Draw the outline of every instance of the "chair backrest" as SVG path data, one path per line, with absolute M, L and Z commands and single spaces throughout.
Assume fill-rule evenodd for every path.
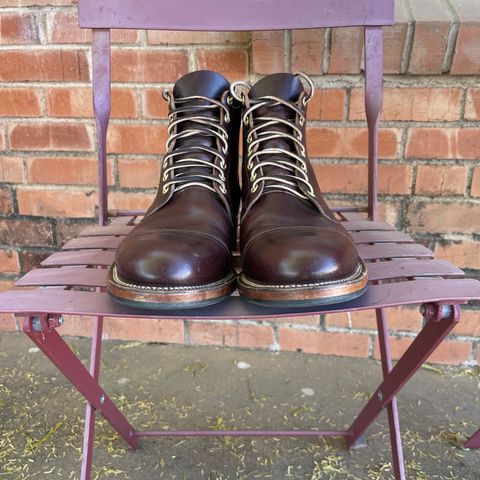
M 229 0 L 79 0 L 79 25 L 83 28 L 90 28 L 93 32 L 92 65 L 94 110 L 97 129 L 99 180 L 99 221 L 102 226 L 107 223 L 109 214 L 108 207 L 107 162 L 106 142 L 110 113 L 111 96 L 110 91 L 110 29 L 146 29 L 169 30 L 221 31 L 299 29 L 332 27 L 365 26 L 365 97 L 366 113 L 369 133 L 368 212 L 370 219 L 375 220 L 377 212 L 377 163 L 378 129 L 382 100 L 382 27 L 394 24 L 394 0 L 239 0 L 235 1 Z M 123 212 L 111 212 L 116 216 Z
M 132 28 L 170 30 L 212 30 L 221 31 L 295 29 L 352 26 L 381 26 L 394 24 L 394 0 L 239 0 L 235 1 L 223 0 L 79 0 L 79 23 L 81 27 L 106 29 L 115 28 Z

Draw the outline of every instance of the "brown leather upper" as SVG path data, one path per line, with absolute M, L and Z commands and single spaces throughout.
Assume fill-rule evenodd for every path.
M 204 101 L 196 99 L 185 102 L 178 100 L 199 95 L 221 101 L 228 108 L 230 120 L 218 109 L 197 108 L 194 116 L 214 117 L 228 132 L 228 150 L 226 157 L 227 190 L 225 194 L 218 190 L 218 184 L 201 176 L 218 175 L 211 166 L 185 168 L 177 179 L 180 182 L 192 181 L 207 182 L 216 192 L 193 185 L 177 191 L 170 187 L 166 193 L 163 188 L 167 181 L 175 179 L 172 171 L 165 179 L 163 173 L 167 167 L 179 165 L 178 160 L 194 157 L 211 163 L 219 161 L 219 157 L 208 152 L 220 149 L 221 145 L 216 137 L 206 132 L 180 139 L 173 143 L 170 150 L 175 152 L 182 148 L 203 146 L 206 150 L 198 150 L 193 154 L 182 154 L 171 159 L 162 169 L 162 176 L 156 198 L 143 219 L 126 237 L 120 244 L 116 253 L 115 264 L 119 275 L 123 280 L 140 285 L 181 286 L 203 285 L 221 280 L 231 272 L 231 250 L 234 239 L 234 226 L 238 205 L 237 157 L 238 151 L 239 108 L 227 103 L 229 84 L 226 79 L 218 73 L 207 71 L 197 71 L 186 75 L 177 82 L 170 98 L 170 112 L 177 108 L 177 118 L 182 118 L 181 108 L 202 107 Z M 173 133 L 190 128 L 203 128 L 197 123 L 185 121 L 178 124 Z
M 254 110 L 252 120 L 244 128 L 244 154 L 242 170 L 242 182 L 243 200 L 240 241 L 244 276 L 263 284 L 281 285 L 330 281 L 344 279 L 353 274 L 358 267 L 359 261 L 357 250 L 350 236 L 335 218 L 322 196 L 311 165 L 307 157 L 303 156 L 310 185 L 314 189 L 310 193 L 304 182 L 298 181 L 294 188 L 307 198 L 303 199 L 289 192 L 275 188 L 275 179 L 285 175 L 285 171 L 274 165 L 280 161 L 293 161 L 283 153 L 274 153 L 261 156 L 261 161 L 269 163 L 259 170 L 259 174 L 273 179 L 261 181 L 255 192 L 250 191 L 253 184 L 245 153 L 248 147 L 247 139 L 250 132 L 262 122 L 264 117 L 274 117 L 295 122 L 301 129 L 305 146 L 305 124 L 299 125 L 299 119 L 294 110 L 284 106 L 271 104 Z M 306 93 L 302 84 L 296 75 L 284 74 L 269 75 L 255 84 L 249 94 L 250 106 L 272 96 L 294 103 L 306 113 L 306 107 L 303 103 Z M 286 136 L 282 138 L 266 139 L 258 144 L 258 150 L 277 148 L 301 153 L 297 145 Z M 292 134 L 292 129 L 281 122 L 267 129 Z M 293 167 L 290 174 L 297 175 Z M 258 165 L 258 158 L 252 163 Z

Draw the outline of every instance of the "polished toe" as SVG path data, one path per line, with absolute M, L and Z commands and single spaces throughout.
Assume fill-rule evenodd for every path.
M 321 229 L 300 229 L 275 230 L 261 235 L 249 243 L 244 251 L 243 262 L 243 272 L 246 277 L 259 283 L 280 285 L 299 284 L 306 284 L 320 282 L 332 282 L 345 279 L 352 275 L 357 270 L 359 262 L 357 250 L 351 239 L 345 234 L 341 233 L 337 230 Z
M 218 281 L 226 277 L 230 271 L 230 255 L 222 245 L 211 237 L 192 233 L 168 231 L 153 231 L 127 237 L 121 242 L 117 250 L 115 264 L 118 275 L 124 280 L 134 284 L 143 285 L 168 286 L 189 286 L 204 285 Z

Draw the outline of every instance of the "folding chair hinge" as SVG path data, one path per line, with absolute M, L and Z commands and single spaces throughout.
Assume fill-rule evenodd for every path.
M 460 319 L 460 306 L 457 304 L 445 304 L 429 303 L 427 304 L 423 304 L 420 308 L 420 312 L 424 318 L 428 321 L 439 322 L 443 320 L 449 320 L 457 323 Z
M 50 314 L 48 315 L 44 315 L 27 317 L 24 322 L 23 328 L 24 332 L 47 332 L 59 327 L 64 323 L 64 316 L 57 314 Z

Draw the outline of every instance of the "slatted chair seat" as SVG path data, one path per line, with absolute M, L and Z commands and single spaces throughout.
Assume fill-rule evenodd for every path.
M 23 330 L 87 400 L 81 480 L 90 480 L 91 474 L 96 413 L 102 415 L 132 448 L 137 447 L 141 436 L 242 436 L 343 436 L 349 448 L 355 445 L 385 407 L 388 416 L 395 480 L 405 480 L 405 474 L 396 395 L 460 320 L 460 305 L 480 298 L 480 282 L 465 278 L 462 270 L 445 261 L 435 259 L 432 251 L 416 242 L 409 236 L 377 218 L 378 163 L 377 159 L 378 131 L 383 93 L 382 78 L 382 26 L 393 24 L 393 0 L 244 0 L 237 2 L 216 0 L 79 0 L 80 27 L 92 28 L 92 63 L 94 108 L 98 137 L 99 183 L 99 226 L 87 228 L 57 252 L 43 261 L 41 267 L 32 271 L 19 280 L 15 290 L 0 293 L 0 313 L 12 313 L 23 318 Z M 337 208 L 336 213 L 357 244 L 358 251 L 368 266 L 369 286 L 365 294 L 351 301 L 333 305 L 298 308 L 264 307 L 250 303 L 235 295 L 217 304 L 199 309 L 160 311 L 139 309 L 119 304 L 106 294 L 106 269 L 112 263 L 118 244 L 140 218 L 143 212 L 109 212 L 108 205 L 106 137 L 110 114 L 110 28 L 145 28 L 165 30 L 263 30 L 336 27 L 365 26 L 365 101 L 368 130 L 368 206 Z M 99 384 L 103 317 L 200 318 L 204 321 L 219 319 L 249 319 L 309 315 L 316 313 L 348 312 L 357 310 L 375 310 L 383 376 L 383 380 L 362 410 L 347 430 L 243 431 L 236 430 L 178 431 L 138 431 L 133 427 Z M 400 305 L 419 305 L 426 323 L 394 367 L 390 352 L 386 308 Z M 90 365 L 88 371 L 58 332 L 64 314 L 94 316 Z M 480 430 L 465 445 L 480 448 Z

